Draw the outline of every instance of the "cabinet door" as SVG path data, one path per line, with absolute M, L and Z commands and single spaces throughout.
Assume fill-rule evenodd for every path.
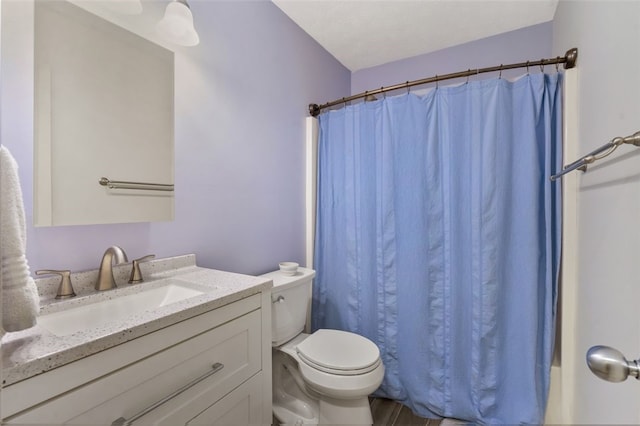
M 188 422 L 187 425 L 191 426 L 230 425 L 252 425 L 261 423 L 262 399 L 262 378 L 260 373 L 251 379 Z
M 70 2 L 56 1 L 35 1 L 35 64 L 34 222 L 38 226 L 49 226 L 160 221 L 174 220 L 174 192 L 166 191 L 109 189 L 97 183 L 104 176 L 111 180 L 174 184 L 174 53 L 86 11 Z

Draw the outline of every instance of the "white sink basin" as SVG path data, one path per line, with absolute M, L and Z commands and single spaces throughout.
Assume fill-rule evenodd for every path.
M 114 298 L 67 309 L 57 312 L 39 316 L 37 321 L 40 326 L 58 336 L 65 336 L 73 333 L 109 323 L 119 319 L 135 315 L 146 311 L 155 309 L 189 298 L 203 294 L 204 292 L 177 284 L 173 283 L 153 288 L 137 293 L 120 296 Z

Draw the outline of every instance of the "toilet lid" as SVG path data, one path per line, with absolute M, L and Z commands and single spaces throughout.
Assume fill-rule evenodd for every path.
M 312 366 L 329 373 L 346 375 L 363 374 L 374 369 L 380 364 L 379 349 L 373 342 L 362 336 L 353 333 L 337 330 L 320 329 L 297 345 L 296 350 L 301 359 Z

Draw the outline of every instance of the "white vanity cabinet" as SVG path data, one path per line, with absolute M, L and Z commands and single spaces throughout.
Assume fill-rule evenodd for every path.
M 10 415 L 3 420 L 8 424 L 134 424 L 156 425 L 271 424 L 270 296 L 267 292 L 256 294 L 66 365 L 3 388 L 3 412 Z

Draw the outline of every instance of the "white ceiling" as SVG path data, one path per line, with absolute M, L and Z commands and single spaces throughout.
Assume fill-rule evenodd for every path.
M 558 0 L 340 0 L 272 0 L 278 7 L 346 67 L 354 71 L 438 50 L 509 31 L 553 20 Z

